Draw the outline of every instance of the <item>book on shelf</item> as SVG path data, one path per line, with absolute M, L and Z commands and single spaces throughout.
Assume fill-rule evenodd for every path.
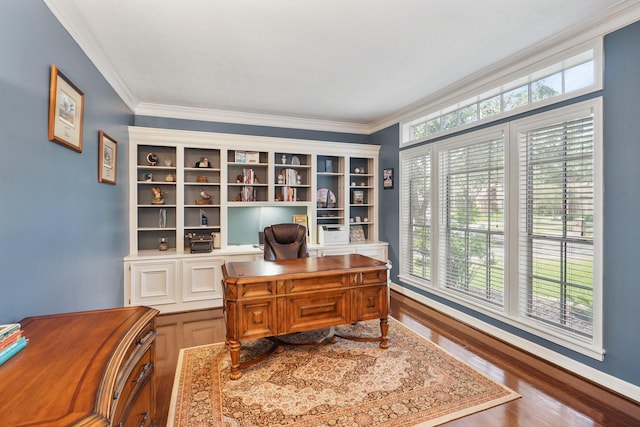
M 0 352 L 0 365 L 4 364 L 4 363 L 26 347 L 28 341 L 23 335 L 15 342 Z

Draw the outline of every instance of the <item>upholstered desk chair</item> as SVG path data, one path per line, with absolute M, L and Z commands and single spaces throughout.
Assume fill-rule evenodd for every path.
M 309 256 L 306 241 L 306 227 L 302 225 L 294 223 L 285 223 L 281 224 L 274 224 L 264 228 L 264 259 L 270 261 L 284 259 L 304 258 Z

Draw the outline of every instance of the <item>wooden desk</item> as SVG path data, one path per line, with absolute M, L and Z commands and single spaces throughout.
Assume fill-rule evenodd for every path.
M 378 340 L 381 348 L 387 348 L 388 314 L 388 269 L 386 263 L 361 255 L 360 254 L 303 258 L 290 260 L 270 261 L 233 262 L 223 265 L 224 288 L 227 342 L 231 357 L 231 378 L 236 379 L 241 376 L 240 351 L 240 341 L 264 337 L 269 337 L 380 318 L 381 335 Z
M 159 311 L 144 307 L 121 308 L 25 318 L 20 322 L 25 335 L 29 340 L 28 345 L 0 367 L 0 426 L 151 426 L 155 421 L 155 396 L 153 370 L 155 359 L 155 316 Z

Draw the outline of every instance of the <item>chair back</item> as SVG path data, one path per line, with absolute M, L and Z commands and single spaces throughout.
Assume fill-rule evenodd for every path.
M 303 258 L 309 256 L 306 241 L 306 227 L 302 225 L 294 223 L 285 223 L 281 224 L 274 224 L 264 228 L 264 259 L 272 261 L 274 260 Z

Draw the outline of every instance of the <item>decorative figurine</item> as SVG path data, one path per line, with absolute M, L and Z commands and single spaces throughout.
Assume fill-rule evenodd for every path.
M 199 194 L 201 198 L 196 200 L 196 204 L 199 205 L 209 205 L 213 204 L 212 196 L 209 194 L 203 189 L 201 189 Z
M 202 168 L 208 168 L 211 166 L 207 157 L 201 157 L 199 161 L 197 163 L 196 161 L 195 167 Z
M 282 164 L 286 164 L 286 154 L 282 154 L 281 161 Z
M 152 166 L 156 166 L 158 161 L 158 156 L 154 153 L 148 153 L 146 157 L 146 159 L 149 165 Z
M 170 158 L 166 158 L 164 161 L 164 165 L 167 167 L 171 167 L 172 165 L 172 160 Z
M 165 182 L 173 182 L 175 181 L 175 177 L 172 173 L 168 173 L 165 177 Z
M 164 237 L 160 239 L 159 249 L 160 251 L 164 251 L 168 250 L 168 244 L 166 238 L 164 238 Z
M 160 188 L 158 187 L 152 187 L 151 190 L 152 191 L 154 196 L 152 202 L 152 204 L 164 204 L 164 197 Z
M 201 188 L 200 193 L 201 198 L 206 200 L 211 199 L 211 195 L 207 194 L 203 188 L 202 190 Z

